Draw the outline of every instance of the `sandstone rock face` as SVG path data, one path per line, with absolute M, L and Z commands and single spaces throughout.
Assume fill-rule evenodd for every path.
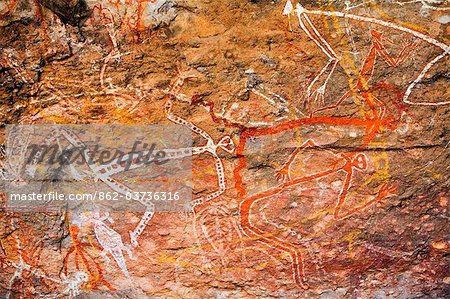
M 0 113 L 2 152 L 15 141 L 4 136 L 7 124 L 171 124 L 175 122 L 192 129 L 193 147 L 209 146 L 215 149 L 192 155 L 193 200 L 198 200 L 190 213 L 154 213 L 134 246 L 130 233 L 144 216 L 137 212 L 115 212 L 105 216 L 87 213 L 76 215 L 65 210 L 49 212 L 20 212 L 8 210 L 5 195 L 0 213 L 0 298 L 379 298 L 448 298 L 450 294 L 450 241 L 449 237 L 450 97 L 450 4 L 446 0 L 390 1 L 323 1 L 113 0 L 8 0 L 0 2 Z M 2 175 L 4 179 L 7 162 L 2 153 Z

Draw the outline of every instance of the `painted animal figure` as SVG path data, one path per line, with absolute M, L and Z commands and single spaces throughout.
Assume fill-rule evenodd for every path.
M 304 273 L 301 249 L 294 245 L 280 239 L 252 224 L 251 219 L 251 213 L 252 207 L 256 202 L 273 197 L 300 184 L 317 180 L 339 173 L 344 173 L 344 180 L 341 191 L 336 201 L 333 216 L 335 220 L 340 220 L 350 216 L 362 210 L 378 201 L 393 195 L 396 189 L 392 184 L 385 183 L 380 187 L 377 194 L 370 199 L 346 212 L 341 211 L 353 182 L 353 176 L 356 171 L 364 171 L 367 167 L 367 159 L 365 155 L 361 153 L 354 153 L 346 154 L 321 147 L 312 140 L 308 140 L 294 151 L 290 156 L 287 162 L 277 172 L 277 177 L 279 185 L 264 191 L 248 196 L 244 186 L 243 178 L 241 172 L 246 163 L 245 155 L 242 151 L 243 155 L 235 172 L 237 179 L 237 187 L 241 194 L 242 198 L 240 205 L 240 225 L 246 235 L 268 246 L 289 254 L 292 264 L 292 274 L 295 282 L 300 288 L 309 289 Z M 298 154 L 306 149 L 311 149 L 328 152 L 336 157 L 335 163 L 327 169 L 310 175 L 291 178 L 291 167 L 293 162 Z M 257 130 L 251 130 L 246 134 L 249 139 L 251 135 L 264 137 Z M 278 132 L 276 126 L 272 132 L 263 132 L 269 135 Z M 241 137 L 240 141 L 245 144 L 246 140 Z
M 114 230 L 107 226 L 104 221 L 109 218 L 109 215 L 105 215 L 104 217 L 100 217 L 99 211 L 96 211 L 92 220 L 94 227 L 94 231 L 97 239 L 102 248 L 103 248 L 102 255 L 108 262 L 109 260 L 108 254 L 110 254 L 114 259 L 119 267 L 127 278 L 131 279 L 129 272 L 127 268 L 125 260 L 122 252 L 126 251 L 130 259 L 134 259 L 133 255 L 130 249 L 124 245 L 122 239 L 121 235 Z

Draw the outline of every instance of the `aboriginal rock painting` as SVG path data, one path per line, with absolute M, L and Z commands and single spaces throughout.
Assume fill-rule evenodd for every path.
M 450 296 L 449 185 L 450 140 L 448 127 L 450 112 L 450 3 L 445 0 L 254 1 L 128 0 L 7 0 L 0 2 L 0 64 L 1 180 L 6 184 L 24 184 L 23 174 L 33 178 L 40 170 L 35 160 L 20 163 L 40 124 L 151 125 L 175 125 L 186 130 L 193 143 L 189 146 L 179 143 L 166 149 L 170 163 L 191 162 L 191 197 L 185 211 L 159 211 L 154 202 L 132 195 L 137 210 L 107 211 L 92 203 L 89 208 L 24 211 L 9 209 L 5 193 L 1 193 L 0 230 L 0 298 L 402 298 L 446 298 Z M 64 174 L 74 181 L 94 180 L 102 187 L 123 195 L 136 191 L 121 177 L 130 169 L 151 173 L 152 166 L 138 163 L 138 157 L 151 151 L 129 152 L 131 164 L 69 165 Z M 83 149 L 80 156 L 87 162 L 93 151 L 78 133 L 63 125 L 46 136 L 44 143 Z M 23 125 L 7 134 L 7 125 Z M 8 159 L 14 148 L 18 160 Z

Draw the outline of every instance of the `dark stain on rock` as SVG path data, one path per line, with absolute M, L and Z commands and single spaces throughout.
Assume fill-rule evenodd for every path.
M 78 0 L 75 4 L 62 0 L 39 0 L 40 3 L 45 7 L 50 10 L 58 16 L 64 24 L 67 24 L 78 27 L 90 16 L 91 12 L 85 0 Z

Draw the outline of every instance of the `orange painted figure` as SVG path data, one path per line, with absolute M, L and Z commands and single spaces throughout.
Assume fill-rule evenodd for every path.
M 381 107 L 376 104 L 382 105 L 380 101 L 375 101 L 372 106 L 371 113 L 366 113 L 365 119 L 353 117 L 315 116 L 292 120 L 269 127 L 247 127 L 215 114 L 213 110 L 214 104 L 194 97 L 191 103 L 204 106 L 209 112 L 214 122 L 230 127 L 238 128 L 240 132 L 239 139 L 235 152 L 238 162 L 233 171 L 235 180 L 235 187 L 241 201 L 239 209 L 240 213 L 240 226 L 244 233 L 249 237 L 288 254 L 291 258 L 292 264 L 292 274 L 296 284 L 305 289 L 309 287 L 306 281 L 303 266 L 303 261 L 300 248 L 274 236 L 269 232 L 260 229 L 253 225 L 250 220 L 252 205 L 259 200 L 271 197 L 283 191 L 300 184 L 312 181 L 338 173 L 344 173 L 345 177 L 341 192 L 336 200 L 336 204 L 333 216 L 335 220 L 340 220 L 360 211 L 376 202 L 394 194 L 395 186 L 385 182 L 380 188 L 377 195 L 364 203 L 346 212 L 341 211 L 352 185 L 352 179 L 356 171 L 365 171 L 368 163 L 366 157 L 362 152 L 384 128 L 395 128 L 393 117 L 382 118 L 387 114 L 377 112 Z M 277 172 L 278 185 L 259 193 L 249 195 L 245 184 L 243 171 L 247 169 L 246 145 L 254 138 L 272 136 L 299 128 L 316 125 L 321 125 L 351 129 L 364 129 L 364 139 L 354 152 L 346 153 L 340 153 L 334 150 L 325 149 L 311 140 L 305 142 L 293 151 L 287 161 Z M 299 152 L 308 148 L 327 151 L 338 157 L 333 165 L 320 172 L 313 175 L 291 178 L 290 168 Z
M 66 254 L 64 261 L 64 273 L 67 277 L 69 272 L 70 259 L 69 259 L 72 254 L 74 255 L 74 261 L 75 267 L 77 271 L 86 270 L 89 276 L 88 286 L 92 289 L 98 289 L 101 285 L 105 286 L 108 290 L 116 290 L 105 279 L 103 275 L 103 271 L 99 263 L 96 261 L 94 256 L 85 249 L 93 247 L 101 252 L 102 248 L 97 245 L 93 245 L 89 243 L 80 241 L 79 236 L 80 229 L 76 226 L 69 226 L 70 235 L 72 239 L 72 246 Z
M 367 103 L 374 115 L 377 115 L 376 104 L 383 109 L 383 104 L 372 95 L 371 89 L 368 84 L 373 75 L 377 54 L 382 57 L 387 64 L 392 67 L 395 67 L 405 62 L 417 45 L 411 42 L 405 45 L 395 60 L 389 53 L 382 42 L 383 34 L 376 30 L 371 30 L 370 33 L 373 39 L 372 45 L 360 71 L 358 80 L 355 86 L 354 86 L 341 97 L 335 105 L 328 106 L 317 110 L 312 113 L 313 114 L 326 110 L 337 108 L 340 104 L 353 94 L 359 93 L 366 103 Z
M 238 164 L 234 171 L 236 182 L 236 188 L 241 199 L 240 210 L 240 223 L 243 230 L 248 236 L 261 242 L 269 246 L 289 254 L 292 261 L 292 272 L 294 280 L 300 287 L 307 289 L 308 287 L 305 278 L 301 253 L 299 248 L 280 239 L 254 226 L 250 221 L 251 210 L 252 206 L 256 201 L 273 196 L 283 191 L 302 183 L 313 181 L 340 172 L 346 173 L 342 189 L 337 199 L 334 214 L 334 220 L 340 220 L 353 214 L 382 199 L 394 194 L 396 188 L 386 182 L 382 185 L 377 195 L 363 204 L 343 213 L 341 209 L 347 199 L 348 193 L 352 183 L 353 174 L 357 171 L 364 171 L 367 167 L 367 157 L 362 153 L 356 152 L 345 154 L 332 151 L 339 158 L 335 164 L 331 167 L 318 173 L 312 175 L 299 177 L 291 179 L 289 169 L 297 154 L 306 148 L 312 148 L 321 150 L 325 150 L 311 140 L 308 140 L 294 151 L 284 166 L 278 170 L 277 177 L 280 183 L 275 187 L 259 193 L 248 196 L 241 172 L 246 168 L 247 161 L 245 155 L 245 146 L 248 140 L 255 137 L 273 135 L 291 128 L 302 126 L 311 123 L 322 123 L 351 125 L 362 126 L 367 125 L 370 129 L 373 125 L 370 120 L 365 124 L 354 119 L 336 119 L 332 117 L 325 118 L 310 118 L 289 122 L 272 128 L 262 129 L 250 129 L 246 130 L 241 134 L 239 143 L 237 148 Z M 366 143 L 371 142 L 366 139 Z
M 92 20 L 94 21 L 98 19 L 103 23 L 108 23 L 117 27 L 122 35 L 126 35 L 131 32 L 135 34 L 138 42 L 141 39 L 140 34 L 146 29 L 145 18 L 145 12 L 147 5 L 150 5 L 156 2 L 156 0 L 127 0 L 123 1 L 119 0 L 108 0 L 106 4 L 101 3 L 94 6 L 93 11 L 97 14 L 93 14 Z

